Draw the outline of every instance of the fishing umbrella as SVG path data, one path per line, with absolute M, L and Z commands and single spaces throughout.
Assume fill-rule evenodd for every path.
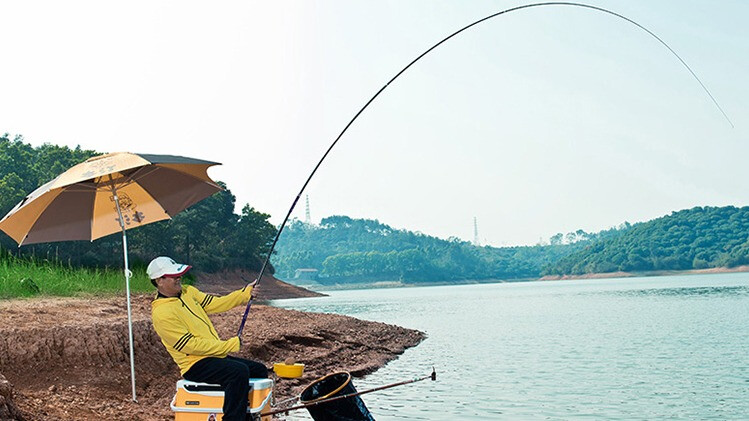
M 124 268 L 127 302 L 132 392 L 132 399 L 136 399 L 132 324 L 129 281 L 132 275 L 129 269 L 126 230 L 169 218 L 188 207 L 222 189 L 207 174 L 207 169 L 219 163 L 178 156 L 138 154 L 121 152 L 96 156 L 74 166 L 34 191 L 13 208 L 0 222 L 0 228 L 20 245 L 37 243 L 74 240 L 92 240 L 121 231 L 123 240 Z

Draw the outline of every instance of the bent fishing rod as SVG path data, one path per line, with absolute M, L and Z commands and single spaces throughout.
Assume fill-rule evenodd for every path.
M 436 372 L 434 367 L 432 373 L 426 376 L 409 380 L 399 382 L 377 387 L 359 392 L 350 393 L 317 400 L 304 404 L 282 409 L 275 410 L 267 413 L 262 413 L 262 416 L 269 416 L 277 414 L 286 413 L 290 411 L 307 408 L 339 400 L 343 400 L 365 394 L 392 388 L 398 386 L 405 385 L 429 379 L 436 382 Z
M 388 86 L 419 60 L 447 41 L 461 33 L 479 24 L 501 15 L 525 9 L 550 6 L 566 6 L 586 9 L 604 13 L 614 16 L 634 25 L 654 38 L 674 55 L 696 80 L 731 126 L 735 127 L 732 122 L 712 94 L 686 62 L 663 40 L 654 33 L 635 21 L 620 14 L 601 7 L 586 4 L 571 2 L 543 2 L 518 6 L 500 11 L 473 22 L 447 36 L 423 52 L 397 73 L 381 88 L 372 96 L 347 124 L 328 148 L 309 175 L 296 197 L 278 230 L 256 280 L 257 285 L 266 269 L 277 242 L 296 205 L 312 178 L 331 151 L 353 123 Z M 244 326 L 252 304 L 253 297 L 248 302 L 237 336 L 241 336 Z

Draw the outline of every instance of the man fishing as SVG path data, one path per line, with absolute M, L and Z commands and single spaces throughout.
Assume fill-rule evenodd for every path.
M 235 336 L 227 340 L 221 340 L 207 315 L 222 312 L 246 303 L 250 300 L 253 289 L 257 281 L 250 283 L 243 288 L 224 296 L 215 296 L 203 293 L 193 286 L 181 286 L 181 278 L 192 266 L 176 263 L 172 258 L 161 256 L 152 260 L 147 268 L 147 274 L 158 291 L 157 297 L 152 303 L 152 321 L 154 328 L 167 350 L 179 367 L 181 374 L 186 380 L 220 385 L 224 389 L 223 420 L 228 421 L 246 420 L 248 402 L 249 378 L 266 378 L 268 374 L 267 368 L 260 363 L 230 356 L 229 353 L 239 351 L 241 344 L 241 337 Z

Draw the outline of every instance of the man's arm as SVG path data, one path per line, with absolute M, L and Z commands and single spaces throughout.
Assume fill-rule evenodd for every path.
M 222 356 L 240 350 L 240 342 L 238 337 L 233 337 L 225 341 L 218 339 L 200 337 L 195 337 L 178 318 L 155 313 L 153 322 L 154 328 L 157 333 L 164 342 L 178 351 L 186 354 L 211 356 L 212 355 Z
M 241 289 L 233 292 L 224 296 L 217 296 L 209 294 L 206 294 L 193 287 L 188 287 L 191 289 L 190 293 L 201 307 L 205 310 L 207 314 L 212 314 L 222 312 L 233 308 L 240 305 L 245 304 L 249 301 L 252 293 L 254 282 Z

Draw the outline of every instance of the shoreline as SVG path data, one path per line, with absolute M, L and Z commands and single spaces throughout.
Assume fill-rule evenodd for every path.
M 400 281 L 382 281 L 370 284 L 360 283 L 313 286 L 305 286 L 301 288 L 318 288 L 316 292 L 323 293 L 331 291 L 358 290 L 392 288 L 404 288 L 471 285 L 548 281 L 590 279 L 600 279 L 667 276 L 684 276 L 705 274 L 738 273 L 749 272 L 749 264 L 730 268 L 723 267 L 715 268 L 680 270 L 667 270 L 632 272 L 621 271 L 605 273 L 593 273 L 577 275 L 548 275 L 538 278 L 498 279 L 474 280 L 468 280 L 448 282 L 436 282 L 404 283 Z
M 730 273 L 749 272 L 749 265 L 736 266 L 738 267 L 728 268 L 724 267 L 701 269 L 679 270 L 660 270 L 656 271 L 626 272 L 621 271 L 606 273 L 596 273 L 577 275 L 548 275 L 537 279 L 537 281 L 571 280 L 580 279 L 603 279 L 616 278 L 639 277 L 676 276 L 682 275 L 687 276 L 692 275 L 709 274 Z
M 131 401 L 127 319 L 124 298 L 45 298 L 34 300 L 0 300 L 0 391 L 3 397 L 0 407 L 1 419 L 47 420 L 139 420 L 170 419 L 174 417 L 169 405 L 174 394 L 175 383 L 180 377 L 178 369 L 153 330 L 150 321 L 151 295 L 133 296 L 133 327 L 138 403 Z M 277 401 L 298 395 L 305 386 L 321 376 L 337 371 L 348 371 L 357 378 L 375 371 L 426 338 L 423 332 L 377 322 L 368 322 L 345 316 L 287 310 L 258 304 L 253 306 L 244 335 L 245 343 L 241 351 L 233 355 L 262 362 L 267 366 L 290 357 L 306 365 L 303 377 L 299 379 L 279 379 L 271 374 L 276 383 L 274 390 Z M 233 336 L 245 308 L 236 308 L 227 312 L 213 315 L 211 319 L 222 338 Z M 22 417 L 4 416 L 3 408 L 17 408 Z M 1 381 L 3 374 L 9 383 Z

